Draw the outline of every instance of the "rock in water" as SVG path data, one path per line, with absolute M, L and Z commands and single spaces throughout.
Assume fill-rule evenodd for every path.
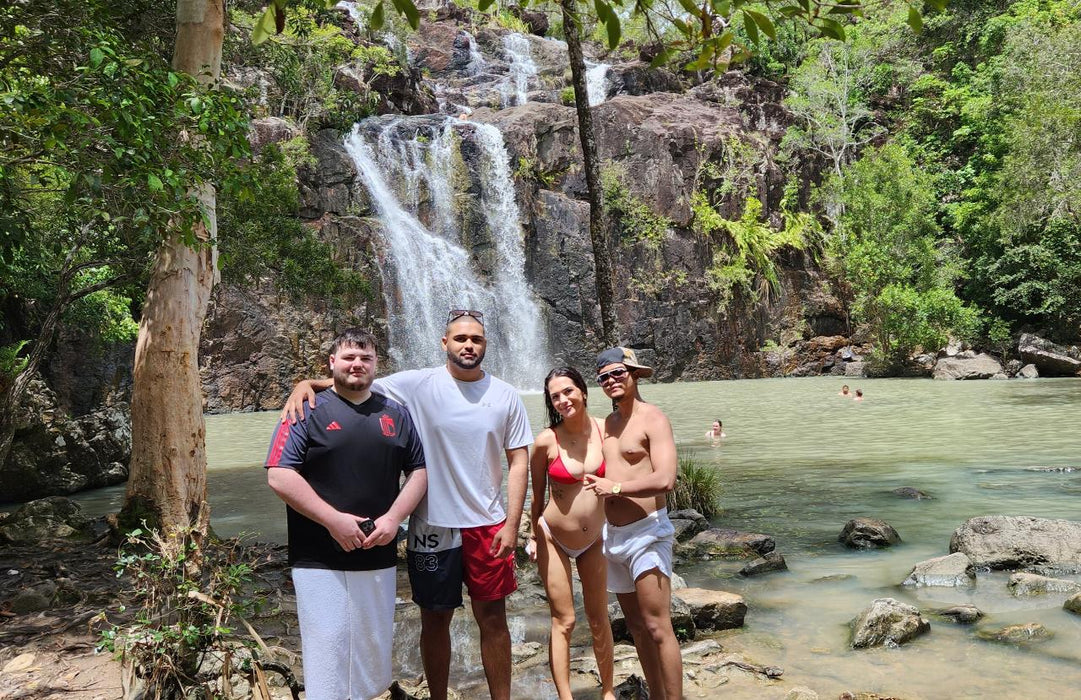
M 1038 623 L 1028 623 L 1019 625 L 1013 625 L 995 630 L 981 630 L 976 633 L 978 637 L 987 641 L 1014 644 L 1025 644 L 1045 641 L 1052 638 L 1054 634 Z
M 1081 565 L 1081 522 L 1025 516 L 1006 516 L 996 515 L 971 518 L 959 527 L 951 537 L 949 552 L 963 552 L 971 559 L 974 566 L 996 569 L 1016 569 L 1040 564 L 1067 565 Z
M 913 487 L 900 487 L 892 490 L 892 493 L 900 497 L 915 500 L 933 500 L 934 497 L 921 490 Z
M 728 557 L 745 557 L 762 556 L 774 550 L 776 545 L 773 537 L 763 534 L 742 532 L 730 529 L 718 528 L 711 528 L 698 534 L 682 548 L 691 548 L 695 554 L 707 557 L 717 556 Z
M 696 628 L 707 630 L 721 630 L 738 628 L 743 626 L 747 608 L 743 598 L 737 594 L 721 591 L 696 588 L 685 588 L 672 595 L 684 602 L 688 606 Z
M 887 547 L 901 542 L 901 538 L 895 529 L 884 521 L 872 518 L 856 518 L 847 522 L 838 537 L 839 541 L 849 548 L 866 549 Z
M 780 571 L 788 569 L 785 559 L 780 553 L 774 551 L 752 561 L 742 568 L 739 573 L 744 576 L 750 576 L 757 575 L 774 571 Z
M 1063 609 L 1076 614 L 1081 614 L 1081 593 L 1075 593 L 1064 602 Z
M 1070 593 L 1081 591 L 1081 585 L 1073 581 L 1048 577 L 1029 573 L 1017 573 L 1010 576 L 1008 586 L 1013 596 L 1022 596 L 1049 593 Z
M 858 649 L 882 645 L 896 646 L 904 643 L 930 630 L 930 624 L 922 617 L 918 608 L 900 602 L 892 598 L 881 598 L 873 601 L 870 607 L 861 613 L 853 622 L 852 648 Z
M 937 586 L 952 587 L 968 585 L 974 582 L 974 578 L 971 573 L 971 562 L 966 554 L 958 553 L 923 561 L 915 565 L 912 571 L 902 584 L 908 586 Z
M 959 355 L 955 357 L 946 357 L 939 359 L 933 370 L 933 379 L 945 380 L 987 379 L 1002 373 L 1002 366 L 992 356 L 985 354 L 981 354 L 971 357 L 963 357 Z
M 962 604 L 938 611 L 940 615 L 952 618 L 957 622 L 961 624 L 971 624 L 976 622 L 983 616 L 983 612 L 979 610 L 976 606 L 969 604 Z

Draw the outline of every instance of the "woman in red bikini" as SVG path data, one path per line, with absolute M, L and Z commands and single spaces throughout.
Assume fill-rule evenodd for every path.
M 571 700 L 570 673 L 570 641 L 575 619 L 570 560 L 574 558 L 582 586 L 585 612 L 589 623 L 604 700 L 614 700 L 613 677 L 613 639 L 607 611 L 606 564 L 602 549 L 601 534 L 605 518 L 602 500 L 583 487 L 583 475 L 605 476 L 600 423 L 587 414 L 587 389 L 582 375 L 571 367 L 561 367 L 551 371 L 545 379 L 545 402 L 550 426 L 536 438 L 531 461 L 533 492 L 531 515 L 533 530 L 531 557 L 536 561 L 547 592 L 552 618 L 550 641 L 550 667 L 560 700 Z M 543 495 L 550 492 L 547 503 Z

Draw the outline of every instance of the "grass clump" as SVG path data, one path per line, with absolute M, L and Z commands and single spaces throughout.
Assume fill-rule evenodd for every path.
M 668 507 L 670 511 L 694 509 L 710 520 L 721 513 L 719 501 L 722 490 L 720 482 L 720 475 L 716 468 L 699 460 L 691 453 L 680 451 L 678 458 L 678 475 L 675 489 L 669 494 Z

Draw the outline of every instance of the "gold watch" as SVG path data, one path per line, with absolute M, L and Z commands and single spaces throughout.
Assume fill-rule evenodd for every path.
M 612 493 L 613 495 L 617 495 L 621 494 L 622 486 L 621 482 L 617 482 L 612 488 Z

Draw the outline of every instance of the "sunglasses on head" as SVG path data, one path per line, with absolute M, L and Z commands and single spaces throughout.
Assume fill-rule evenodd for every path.
M 483 325 L 484 323 L 484 314 L 480 311 L 465 309 L 454 309 L 449 311 L 448 315 L 447 324 L 448 324 L 462 317 L 468 317 L 473 318 Z
M 604 373 L 598 374 L 596 378 L 598 385 L 603 385 L 608 379 L 620 380 L 630 372 L 625 366 L 620 368 L 616 368 Z

